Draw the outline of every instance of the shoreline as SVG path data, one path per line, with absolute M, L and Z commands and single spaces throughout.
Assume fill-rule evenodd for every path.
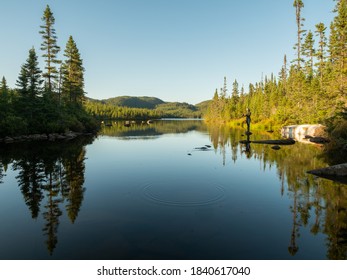
M 0 144 L 4 144 L 19 143 L 23 142 L 40 141 L 53 141 L 51 142 L 62 140 L 71 140 L 76 138 L 80 136 L 89 136 L 96 135 L 96 132 L 78 132 L 68 131 L 70 132 L 62 133 L 51 133 L 33 134 L 23 135 L 10 137 L 8 136 L 1 138 L 0 139 Z

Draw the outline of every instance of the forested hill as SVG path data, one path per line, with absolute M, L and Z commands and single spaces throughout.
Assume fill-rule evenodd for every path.
M 88 98 L 85 106 L 88 111 L 96 117 L 101 118 L 124 119 L 162 118 L 164 117 L 181 118 L 201 118 L 204 114 L 206 112 L 209 101 L 205 101 L 195 105 L 178 102 L 166 102 L 158 98 L 145 96 L 140 97 L 126 96 L 120 96 L 101 100 L 92 99 Z
M 100 102 L 111 105 L 124 107 L 135 108 L 155 109 L 157 105 L 159 105 L 165 103 L 164 101 L 158 98 L 154 97 L 142 96 L 143 97 L 125 96 L 117 96 L 119 97 L 115 97 L 107 99 L 101 100 Z

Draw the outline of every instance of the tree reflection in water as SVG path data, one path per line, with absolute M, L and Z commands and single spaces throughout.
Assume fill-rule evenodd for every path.
M 238 150 L 246 153 L 246 158 L 250 160 L 255 159 L 261 160 L 264 170 L 273 166 L 277 167 L 277 173 L 281 183 L 279 187 L 281 195 L 286 195 L 293 201 L 290 210 L 293 218 L 289 241 L 288 250 L 291 255 L 295 255 L 299 249 L 298 242 L 298 238 L 300 238 L 300 228 L 305 227 L 309 227 L 310 231 L 314 236 L 320 233 L 326 235 L 327 249 L 327 259 L 347 259 L 347 185 L 332 181 L 315 177 L 306 173 L 307 170 L 324 167 L 333 162 L 337 162 L 340 160 L 335 158 L 333 160 L 324 155 L 322 147 L 299 143 L 286 148 L 283 148 L 278 151 L 271 149 L 270 145 L 252 144 L 251 148 L 246 149 L 238 142 L 245 139 L 244 130 L 233 128 L 226 126 L 217 126 L 209 125 L 208 129 L 211 140 L 215 149 L 220 150 L 223 155 L 223 165 L 225 165 L 226 157 L 226 148 L 230 146 L 231 161 L 237 160 Z M 274 135 L 267 133 L 256 133 L 251 136 L 253 140 L 275 139 Z
M 134 138 L 149 139 L 168 133 L 185 133 L 198 130 L 205 134 L 207 129 L 216 154 L 220 153 L 221 162 L 227 169 L 229 163 L 242 161 L 246 165 L 255 161 L 260 163 L 262 170 L 267 171 L 275 167 L 278 178 L 278 196 L 289 197 L 290 203 L 287 210 L 291 218 L 291 223 L 286 234 L 287 245 L 283 249 L 289 254 L 297 257 L 304 250 L 300 234 L 309 232 L 313 235 L 319 235 L 324 236 L 326 245 L 326 258 L 331 259 L 347 259 L 347 185 L 315 177 L 306 173 L 307 170 L 323 167 L 330 163 L 322 154 L 322 149 L 316 146 L 298 143 L 289 147 L 284 147 L 279 150 L 272 150 L 270 145 L 252 144 L 247 148 L 238 141 L 246 139 L 245 130 L 232 128 L 225 126 L 210 126 L 206 128 L 203 122 L 191 121 L 165 124 L 159 121 L 152 124 L 133 124 L 129 127 L 125 127 L 121 122 L 103 129 L 101 134 L 125 140 Z M 70 142 L 50 143 L 25 143 L 0 146 L 0 182 L 5 180 L 7 166 L 11 166 L 16 172 L 18 185 L 33 219 L 44 218 L 43 232 L 49 253 L 53 254 L 58 242 L 58 232 L 59 222 L 65 212 L 71 223 L 76 223 L 85 194 L 84 181 L 86 151 L 84 146 L 91 143 L 93 139 L 80 138 Z M 251 140 L 270 139 L 278 138 L 272 134 L 252 132 Z
M 46 237 L 45 243 L 51 256 L 58 242 L 58 234 L 59 218 L 63 212 L 61 208 L 64 206 L 70 221 L 74 223 L 78 215 L 83 199 L 83 195 L 85 191 L 84 185 L 85 157 L 85 145 L 92 143 L 92 138 L 87 138 L 83 137 L 65 143 L 33 142 L 9 145 L 0 148 L 0 152 L 1 156 L 0 161 L 0 178 L 1 180 L 3 167 L 12 162 L 13 169 L 19 173 L 16 178 L 25 202 L 30 212 L 33 219 L 37 219 L 41 211 L 44 222 L 43 232 Z

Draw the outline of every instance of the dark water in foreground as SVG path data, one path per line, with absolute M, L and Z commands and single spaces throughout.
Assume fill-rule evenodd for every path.
M 52 143 L 25 143 L 0 146 L 0 259 L 290 259 L 347 259 L 347 186 L 306 174 L 307 170 L 327 166 L 321 157 L 322 151 L 319 147 L 297 143 L 292 146 L 284 146 L 277 152 L 267 145 L 252 144 L 248 152 L 240 143 L 243 131 L 229 128 L 207 127 L 200 121 L 162 121 L 149 125 L 135 125 L 128 127 L 117 125 L 106 127 L 97 139 L 81 138 L 70 142 Z M 272 134 L 254 133 L 250 139 L 263 139 L 274 138 Z

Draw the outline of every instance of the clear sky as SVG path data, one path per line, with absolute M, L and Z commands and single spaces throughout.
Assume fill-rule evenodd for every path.
M 222 87 L 225 75 L 230 90 L 235 79 L 248 90 L 248 84 L 260 81 L 262 75 L 278 74 L 283 63 L 284 53 L 290 62 L 296 54 L 293 48 L 296 38 L 295 10 L 293 6 L 293 0 L 55 0 L 0 0 L 0 77 L 5 76 L 10 87 L 14 87 L 22 64 L 26 61 L 29 49 L 34 46 L 38 55 L 42 54 L 40 49 L 41 37 L 39 33 L 43 11 L 48 3 L 56 19 L 55 27 L 58 38 L 58 44 L 61 48 L 60 57 L 63 58 L 63 52 L 69 35 L 73 36 L 80 51 L 85 67 L 85 88 L 88 97 L 100 99 L 122 95 L 141 96 L 155 96 L 164 100 L 186 102 L 194 104 L 212 98 L 215 89 Z M 315 23 L 324 22 L 328 27 L 334 16 L 332 12 L 335 5 L 334 0 L 303 0 L 305 6 L 301 14 L 306 19 L 304 28 L 314 30 Z M 45 67 L 40 59 L 40 68 Z

